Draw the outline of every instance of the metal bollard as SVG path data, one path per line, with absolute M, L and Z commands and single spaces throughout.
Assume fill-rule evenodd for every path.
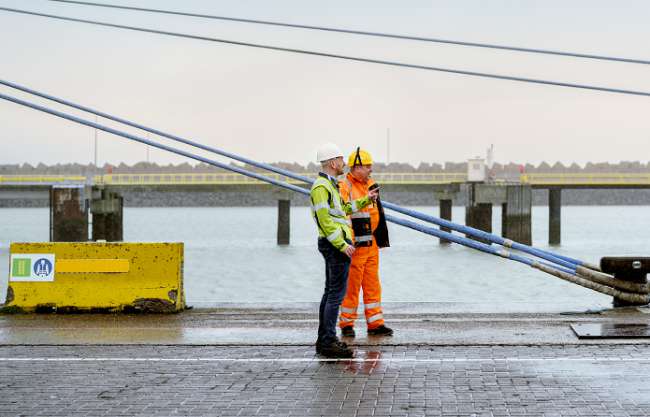
M 606 273 L 613 274 L 615 278 L 625 281 L 642 284 L 647 284 L 647 274 L 650 273 L 650 257 L 602 257 L 600 264 L 601 270 Z M 613 302 L 613 307 L 635 306 L 640 305 L 614 297 Z

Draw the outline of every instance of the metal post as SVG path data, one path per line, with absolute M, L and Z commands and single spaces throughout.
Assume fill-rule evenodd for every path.
M 291 200 L 278 200 L 278 218 L 277 241 L 277 245 L 289 245 L 290 241 L 290 214 Z
M 562 190 L 559 188 L 549 189 L 549 245 L 561 245 L 561 194 Z

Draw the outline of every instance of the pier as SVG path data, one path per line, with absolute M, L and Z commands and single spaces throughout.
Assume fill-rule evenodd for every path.
M 619 190 L 650 189 L 650 174 L 601 173 L 597 174 L 526 174 L 516 179 L 502 180 L 486 183 L 466 183 L 466 174 L 432 173 L 377 173 L 372 176 L 382 186 L 382 194 L 400 202 L 406 193 L 426 196 L 439 205 L 441 218 L 451 220 L 454 201 L 463 201 L 466 207 L 466 224 L 492 233 L 492 214 L 494 207 L 501 210 L 502 216 L 501 235 L 516 241 L 530 244 L 532 240 L 531 225 L 532 190 L 543 190 L 548 192 L 549 226 L 548 242 L 552 245 L 561 245 L 562 190 Z M 226 203 L 230 199 L 241 204 L 242 197 L 249 205 L 278 205 L 278 244 L 289 244 L 290 205 L 306 205 L 306 199 L 301 196 L 278 191 L 272 186 L 259 181 L 236 174 L 113 174 L 88 178 L 81 176 L 0 176 L 0 204 L 19 200 L 45 202 L 50 200 L 50 189 L 79 187 L 89 196 L 85 199 L 96 201 L 88 207 L 97 218 L 98 231 L 94 240 L 121 241 L 121 220 L 124 195 L 155 193 L 183 193 L 210 194 L 220 205 L 235 205 Z M 280 174 L 267 174 L 269 178 L 282 179 Z M 292 184 L 300 185 L 299 181 L 289 180 Z
M 365 332 L 354 339 L 356 358 L 336 360 L 318 358 L 313 349 L 316 303 L 262 305 L 257 309 L 241 304 L 223 304 L 200 308 L 172 316 L 40 315 L 0 316 L 0 368 L 5 384 L 0 384 L 0 408 L 5 414 L 122 415 L 144 416 L 173 415 L 308 416 L 315 415 L 382 416 L 615 415 L 643 415 L 650 407 L 650 346 L 644 338 L 578 338 L 571 325 L 624 326 L 647 322 L 647 309 L 595 314 L 558 314 L 561 312 L 505 311 L 499 314 L 485 314 L 479 305 L 387 304 L 397 334 L 392 338 L 366 337 Z

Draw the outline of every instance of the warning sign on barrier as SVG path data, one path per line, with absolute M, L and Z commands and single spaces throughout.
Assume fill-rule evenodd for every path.
M 55 269 L 55 254 L 12 254 L 10 261 L 10 272 L 9 281 L 16 281 L 45 282 L 50 282 L 54 281 Z

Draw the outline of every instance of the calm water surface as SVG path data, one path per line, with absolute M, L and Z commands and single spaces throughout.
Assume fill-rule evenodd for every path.
M 291 246 L 279 247 L 275 244 L 277 208 L 257 207 L 252 208 L 127 208 L 124 212 L 125 241 L 142 242 L 184 242 L 186 299 L 188 303 L 245 302 L 312 302 L 320 299 L 324 277 L 324 264 L 316 248 L 316 231 L 307 208 L 291 208 Z M 392 247 L 382 250 L 380 271 L 385 302 L 429 302 L 480 303 L 490 306 L 496 311 L 506 305 L 560 305 L 568 310 L 604 307 L 610 304 L 611 298 L 557 279 L 523 265 L 454 245 L 440 247 L 436 239 L 389 223 Z M 593 262 L 606 255 L 650 255 L 650 207 L 636 206 L 596 207 L 563 207 L 563 247 L 550 249 L 547 244 L 548 208 L 533 207 L 533 231 L 534 245 Z M 11 242 L 32 241 L 48 241 L 48 209 L 0 209 L 0 295 L 4 299 L 8 274 L 8 247 Z M 464 208 L 453 207 L 454 221 L 464 221 Z M 500 214 L 495 209 L 493 230 L 500 231 Z M 437 208 L 415 207 L 438 215 Z

